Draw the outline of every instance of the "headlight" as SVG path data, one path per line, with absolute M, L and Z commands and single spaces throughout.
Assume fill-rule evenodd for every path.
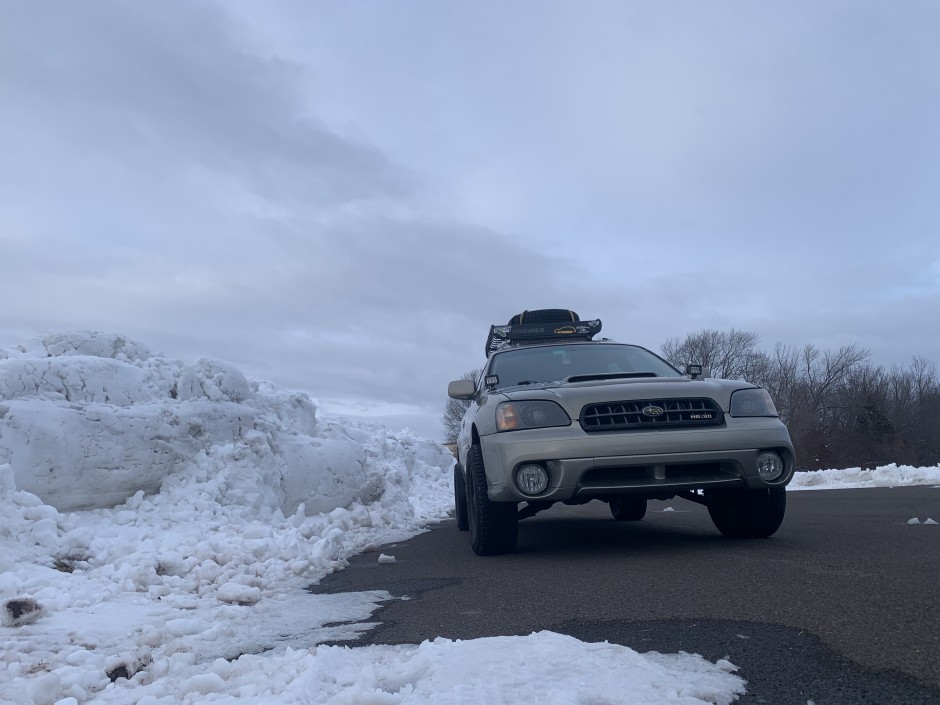
M 539 401 L 526 401 L 504 402 L 498 405 L 496 411 L 497 430 L 501 432 L 528 429 L 570 425 L 571 421 L 566 412 L 557 403 L 550 401 L 541 400 Z
M 757 388 L 736 391 L 732 394 L 730 406 L 730 415 L 734 417 L 740 417 L 779 416 L 776 408 L 768 392 L 764 389 Z

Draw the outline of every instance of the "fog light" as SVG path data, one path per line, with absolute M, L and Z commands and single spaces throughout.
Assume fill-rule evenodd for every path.
M 760 476 L 764 481 L 771 482 L 778 479 L 784 472 L 785 465 L 783 460 L 777 453 L 765 451 L 758 454 L 757 459 L 758 471 Z
M 535 495 L 541 493 L 548 487 L 549 479 L 547 471 L 541 465 L 533 464 L 526 464 L 519 467 L 516 473 L 516 483 L 519 489 L 524 493 L 530 495 Z

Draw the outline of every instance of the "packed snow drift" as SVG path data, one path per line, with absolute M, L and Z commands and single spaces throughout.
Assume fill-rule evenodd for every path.
M 354 649 L 321 645 L 352 638 L 372 626 L 367 620 L 380 603 L 396 598 L 383 592 L 315 596 L 303 588 L 345 565 L 349 555 L 409 537 L 447 516 L 452 509 L 451 455 L 436 442 L 341 418 L 320 418 L 310 397 L 247 378 L 230 364 L 206 358 L 185 365 L 118 335 L 90 332 L 51 334 L 0 353 L 0 703 L 22 705 L 101 703 L 420 703 L 572 701 L 668 703 L 729 703 L 745 686 L 729 662 L 710 663 L 696 655 L 639 654 L 623 646 L 584 643 L 551 632 L 462 642 L 439 639 L 419 645 Z M 940 481 L 938 470 L 888 468 L 870 478 L 859 471 L 847 479 L 862 483 L 915 474 L 919 481 Z M 810 486 L 832 486 L 840 479 L 826 476 Z M 394 555 L 381 554 L 378 563 L 394 562 Z

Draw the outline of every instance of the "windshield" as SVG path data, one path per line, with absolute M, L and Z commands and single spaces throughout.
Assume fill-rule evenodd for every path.
M 631 345 L 590 343 L 549 346 L 525 347 L 499 352 L 493 355 L 487 375 L 498 375 L 500 387 L 516 386 L 522 384 L 560 381 L 573 376 L 590 375 L 648 373 L 656 376 L 675 377 L 683 376 L 675 368 L 645 349 Z

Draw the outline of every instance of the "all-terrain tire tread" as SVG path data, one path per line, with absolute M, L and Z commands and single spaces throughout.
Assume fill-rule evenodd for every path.
M 466 482 L 463 473 L 459 464 L 455 464 L 454 471 L 455 517 L 458 531 L 469 531 L 469 525 L 466 491 Z
M 766 538 L 775 533 L 782 523 L 785 514 L 786 502 L 786 492 L 783 486 L 758 490 L 728 490 L 717 492 L 708 505 L 708 511 L 716 527 L 724 535 L 730 538 Z
M 475 514 L 469 517 L 472 549 L 479 555 L 492 555 L 511 552 L 516 549 L 518 534 L 518 512 L 516 503 L 506 502 L 491 502 L 488 496 L 485 471 L 480 446 L 473 445 L 468 456 L 468 492 L 473 493 L 473 500 L 468 509 Z
M 621 497 L 610 500 L 609 504 L 612 516 L 616 521 L 638 521 L 643 519 L 646 513 L 648 502 L 646 498 Z

